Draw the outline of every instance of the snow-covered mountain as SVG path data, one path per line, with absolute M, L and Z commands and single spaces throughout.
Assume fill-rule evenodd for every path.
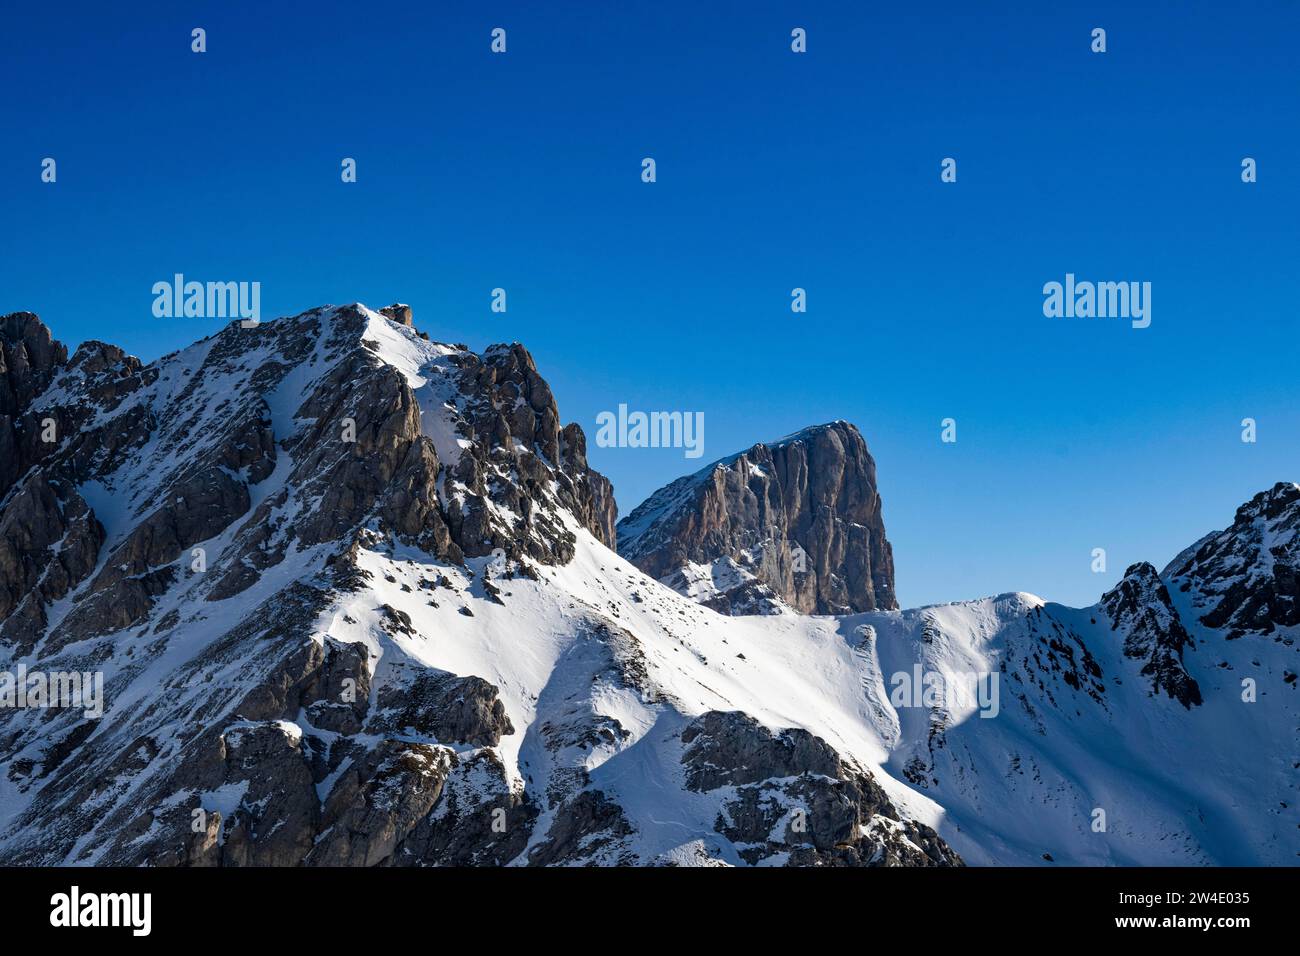
M 146 366 L 101 343 L 86 343 L 71 358 L 30 314 L 0 318 L 0 670 L 104 673 L 104 715 L 95 720 L 78 708 L 0 707 L 0 863 L 201 865 L 682 864 L 1294 863 L 1296 852 L 1296 583 L 1300 487 L 1281 484 L 1241 508 L 1231 528 L 1203 539 L 1160 574 L 1139 564 L 1092 609 L 1069 609 L 1023 594 L 907 611 L 726 616 L 675 591 L 613 552 L 613 489 L 587 465 L 582 429 L 561 423 L 553 396 L 522 346 L 495 346 L 482 353 L 426 340 L 400 305 L 374 312 L 357 303 L 223 332 Z

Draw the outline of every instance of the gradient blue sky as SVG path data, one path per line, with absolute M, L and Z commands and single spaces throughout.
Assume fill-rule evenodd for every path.
M 845 418 L 860 426 L 876 459 L 901 601 L 907 606 L 1023 589 L 1066 603 L 1089 604 L 1135 560 L 1164 563 L 1274 481 L 1300 479 L 1296 392 L 1300 169 L 1300 6 L 1273 3 L 979 3 L 879 6 L 856 3 L 450 4 L 239 3 L 9 4 L 0 15 L 0 311 L 35 310 L 68 345 L 100 337 L 149 360 L 217 329 L 220 320 L 154 319 L 150 286 L 178 271 L 195 280 L 260 280 L 265 318 L 329 302 L 412 303 L 418 326 L 444 342 L 523 341 L 554 388 L 563 415 L 594 435 L 597 412 L 618 407 L 704 411 L 708 460 L 826 419 Z M 1153 324 L 1043 318 L 1041 286 L 1070 270 L 1083 278 L 1153 282 Z M 624 514 L 659 485 L 700 465 L 677 450 L 591 449 L 592 463 L 613 479 Z M 508 54 L 489 53 L 489 30 L 508 29 Z M 808 54 L 789 52 L 791 27 L 808 29 Z M 358 159 L 359 183 L 340 183 L 341 157 Z M 488 311 L 494 286 L 509 290 L 508 314 Z M 789 312 L 792 287 L 808 289 L 808 314 Z M 190 53 L 191 27 L 208 29 L 208 53 Z M 1239 181 L 1243 156 L 1258 159 L 1259 183 Z M 1089 52 L 1092 27 L 1108 29 L 1108 53 Z M 944 156 L 959 160 L 957 184 L 938 181 Z M 59 161 L 57 185 L 38 180 L 44 156 Z M 1241 443 L 1239 421 L 1258 419 L 1259 443 Z M 643 156 L 658 160 L 658 183 L 639 181 Z M 958 420 L 958 443 L 940 443 L 942 418 Z M 1108 549 L 1108 573 L 1090 572 L 1092 548 Z

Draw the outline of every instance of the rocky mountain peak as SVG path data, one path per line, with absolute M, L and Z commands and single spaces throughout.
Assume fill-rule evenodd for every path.
M 44 390 L 67 361 L 67 347 L 54 339 L 49 329 L 32 313 L 18 312 L 0 317 L 0 499 L 7 494 L 16 480 L 30 468 L 42 450 L 36 444 L 38 420 L 27 412 L 33 398 Z
M 1230 528 L 1206 536 L 1176 557 L 1163 573 L 1179 591 L 1187 593 L 1204 626 L 1223 630 L 1229 640 L 1252 634 L 1275 635 L 1278 629 L 1300 626 L 1300 484 L 1280 482 L 1239 507 Z
M 67 349 L 63 344 L 55 340 L 50 331 L 34 313 L 17 312 L 0 317 L 0 415 L 12 417 L 19 415 L 33 397 L 45 388 L 55 373 L 67 360 Z
M 1238 508 L 1232 528 L 1240 530 L 1257 520 L 1273 521 L 1294 511 L 1300 504 L 1300 484 L 1292 482 L 1278 482 L 1271 489 L 1258 493 L 1250 500 Z
M 1170 598 L 1169 592 L 1154 567 L 1147 561 L 1128 567 L 1122 580 L 1102 597 L 1100 604 L 1110 619 L 1112 627 L 1122 637 L 1125 656 L 1142 662 L 1141 674 L 1151 679 L 1153 692 L 1164 692 L 1188 708 L 1202 703 L 1200 688 L 1183 665 L 1183 652 L 1193 643 Z
M 186 592 L 199 602 L 223 600 L 241 592 L 297 551 L 346 542 L 366 528 L 390 534 L 454 563 L 500 549 L 511 562 L 565 563 L 573 552 L 571 521 L 601 537 L 608 482 L 588 467 L 580 427 L 561 426 L 554 398 L 523 346 L 495 347 L 478 356 L 464 348 L 429 342 L 409 326 L 409 308 L 390 307 L 395 317 L 355 305 L 316 309 L 247 329 L 234 322 L 215 335 L 147 366 L 104 342 L 85 342 L 71 360 L 35 316 L 19 314 L 3 320 L 5 370 L 0 383 L 24 417 L 0 416 L 0 446 L 7 447 L 5 488 L 25 476 L 0 529 L 0 637 L 29 648 L 47 632 L 56 647 L 141 622 L 168 596 Z M 176 563 L 193 548 L 203 548 L 208 570 L 196 578 Z M 94 573 L 68 609 L 52 620 L 49 607 Z
M 391 320 L 401 325 L 409 327 L 413 327 L 413 313 L 410 306 L 402 303 L 394 303 L 394 304 L 380 308 L 378 312 Z
M 655 492 L 617 525 L 619 553 L 650 575 L 713 608 L 731 614 L 771 613 L 785 606 L 804 613 L 831 614 L 895 608 L 892 550 L 885 535 L 874 464 L 858 428 L 842 420 L 801 430 L 776 442 L 762 443 L 718 461 Z

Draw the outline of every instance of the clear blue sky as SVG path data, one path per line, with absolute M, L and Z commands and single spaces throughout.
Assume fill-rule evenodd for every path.
M 1300 6 L 1274 2 L 914 4 L 800 3 L 255 4 L 251 3 L 8 4 L 0 15 L 0 311 L 35 310 L 71 345 L 90 337 L 116 342 L 147 361 L 216 329 L 218 320 L 154 319 L 150 286 L 180 271 L 194 279 L 261 281 L 265 317 L 332 302 L 411 302 L 418 326 L 445 342 L 525 342 L 555 390 L 563 416 L 594 434 L 596 414 L 618 407 L 704 411 L 707 460 L 816 422 L 844 417 L 860 426 L 876 459 L 902 603 L 913 605 L 1023 589 L 1066 603 L 1089 604 L 1136 559 L 1162 564 L 1272 482 L 1298 479 L 1297 302 L 1300 297 Z M 1082 278 L 1152 282 L 1153 325 L 1043 318 L 1041 285 L 1070 271 Z M 613 479 L 624 514 L 657 486 L 700 465 L 675 451 L 592 448 L 592 462 Z M 808 314 L 790 313 L 790 289 L 808 289 Z M 1108 549 L 1109 573 L 1090 573 L 1091 548 Z M 507 28 L 508 53 L 489 53 L 489 31 Z M 808 54 L 790 53 L 792 27 L 808 29 Z M 958 159 L 958 183 L 939 182 L 940 159 Z M 509 313 L 488 311 L 494 286 L 508 289 Z M 1240 182 L 1242 157 L 1258 159 L 1259 183 Z M 58 159 L 58 184 L 38 180 L 44 156 Z M 1259 443 L 1241 443 L 1239 421 L 1258 419 Z M 357 158 L 359 182 L 340 183 L 342 157 Z M 208 30 L 208 53 L 190 53 L 192 27 Z M 1108 53 L 1090 53 L 1090 30 L 1108 30 Z M 958 420 L 958 443 L 939 442 L 942 418 Z M 640 182 L 642 157 L 658 160 L 658 183 Z

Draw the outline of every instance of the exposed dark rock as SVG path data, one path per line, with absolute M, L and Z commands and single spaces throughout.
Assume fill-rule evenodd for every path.
M 741 856 L 752 865 L 783 852 L 789 865 L 962 865 L 961 859 L 930 827 L 903 819 L 869 773 L 847 764 L 825 741 L 801 729 L 787 729 L 775 734 L 744 713 L 710 711 L 693 720 L 681 733 L 688 789 L 700 791 L 733 790 L 715 827 L 741 849 Z
M 874 463 L 857 428 L 843 421 L 807 429 L 777 443 L 758 445 L 660 489 L 617 525 L 619 552 L 648 574 L 694 596 L 689 579 L 699 574 L 687 565 L 707 566 L 712 586 L 703 589 L 708 604 L 726 613 L 762 613 L 772 594 L 801 613 L 835 614 L 895 608 L 892 550 L 885 536 Z
M 381 504 L 381 517 L 403 539 L 426 551 L 455 563 L 460 563 L 465 559 L 458 544 L 453 541 L 438 498 L 437 483 L 439 464 L 433 443 L 425 437 L 418 437 L 408 448 L 405 459 L 390 483 Z
M 55 340 L 47 329 L 33 313 L 18 312 L 0 317 L 0 500 L 37 458 L 32 448 L 37 439 L 33 432 L 37 422 L 28 413 L 32 401 L 47 388 L 67 359 L 67 348 Z
M 493 750 L 480 750 L 466 757 L 452 759 L 453 770 L 445 782 L 442 798 L 433 812 L 424 817 L 401 843 L 387 863 L 397 866 L 441 865 L 446 866 L 503 866 L 520 855 L 527 844 L 537 817 L 537 809 L 510 788 L 504 765 Z
M 437 803 L 451 767 L 452 753 L 444 748 L 388 740 L 366 755 L 360 764 L 349 768 L 334 785 L 322 811 L 322 831 L 305 862 L 317 866 L 375 866 L 389 859 L 397 847 Z
M 358 734 L 369 709 L 371 679 L 365 645 L 346 644 L 328 638 L 321 642 L 309 640 L 282 662 L 235 706 L 234 714 L 248 720 L 294 720 L 300 712 L 305 712 L 314 728 L 344 734 Z
M 1163 573 L 1181 591 L 1191 591 L 1195 606 L 1205 611 L 1199 620 L 1207 627 L 1225 630 L 1227 639 L 1235 639 L 1251 633 L 1272 634 L 1276 628 L 1300 626 L 1300 485 L 1282 481 L 1269 490 L 1260 493 L 1238 509 L 1232 526 L 1221 532 L 1211 534 L 1176 557 Z
M 395 304 L 383 307 L 377 311 L 398 324 L 409 327 L 413 327 L 413 316 L 411 307 L 405 304 L 395 303 Z
M 1124 635 L 1124 655 L 1143 662 L 1141 673 L 1151 678 L 1154 693 L 1163 691 L 1188 708 L 1202 703 L 1200 688 L 1184 667 L 1183 652 L 1192 642 L 1172 603 L 1168 591 L 1151 564 L 1143 562 L 1130 567 L 1116 587 L 1103 596 L 1101 605 L 1108 615 L 1115 630 Z
M 441 742 L 467 744 L 475 746 L 496 746 L 503 735 L 514 733 L 514 729 L 497 694 L 497 687 L 478 677 L 462 677 L 433 673 L 416 673 L 397 683 L 382 687 L 378 696 L 378 711 L 375 726 L 380 730 L 397 734 L 413 732 L 430 736 Z
M 589 479 L 592 491 L 592 506 L 595 525 L 593 532 L 610 550 L 616 550 L 617 538 L 617 506 L 612 483 L 603 475 L 594 471 L 589 471 Z
M 836 778 L 842 769 L 839 755 L 821 739 L 804 730 L 791 728 L 776 735 L 744 713 L 711 711 L 696 719 L 682 731 L 681 740 L 687 747 L 682 758 L 687 768 L 687 787 L 697 791 L 707 791 L 723 786 L 736 786 L 764 780 L 771 777 L 790 777 L 806 772 Z
M 21 654 L 31 650 L 46 626 L 45 607 L 65 596 L 94 570 L 105 532 L 84 500 L 76 492 L 64 486 L 51 485 L 40 472 L 33 472 L 10 496 L 0 516 L 0 643 L 13 644 Z
M 533 847 L 527 860 L 531 866 L 544 866 L 590 860 L 598 854 L 605 854 L 604 863 L 615 864 L 619 862 L 617 847 L 619 841 L 631 835 L 633 831 L 621 807 L 600 790 L 588 789 L 579 792 L 564 804 L 557 812 L 543 842 Z M 615 856 L 609 858 L 611 850 Z
M 58 369 L 67 362 L 67 348 L 57 341 L 35 314 L 27 312 L 16 312 L 0 317 L 0 415 L 16 417 L 49 385 Z
M 601 521 L 608 518 L 609 503 L 597 500 L 597 487 L 608 488 L 608 482 L 589 468 L 586 458 L 586 439 L 576 423 L 561 427 L 555 399 L 526 348 L 517 344 L 491 346 L 480 357 L 467 353 L 459 355 L 459 386 L 466 399 L 461 409 L 463 434 L 472 442 L 451 473 L 452 479 L 466 490 L 462 508 L 450 508 L 446 516 L 452 535 L 466 556 L 482 556 L 501 548 L 512 561 L 523 555 L 543 564 L 564 564 L 573 556 L 574 540 L 559 514 L 560 508 L 575 516 L 581 524 L 603 541 L 607 535 Z M 514 526 L 504 526 L 488 506 L 488 500 L 520 517 Z
M 248 785 L 236 810 L 224 823 L 223 866 L 296 866 L 313 847 L 320 812 L 313 779 L 301 749 L 301 739 L 283 724 L 271 723 L 233 729 L 223 733 L 225 775 L 222 787 L 247 780 Z

